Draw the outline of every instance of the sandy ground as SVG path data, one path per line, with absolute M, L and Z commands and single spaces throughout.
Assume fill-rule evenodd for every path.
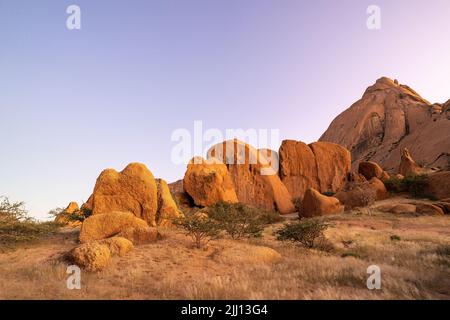
M 245 240 L 220 239 L 210 242 L 207 249 L 194 249 L 189 238 L 177 230 L 166 230 L 164 239 L 154 244 L 139 246 L 123 257 L 116 257 L 106 270 L 96 273 L 81 272 L 81 290 L 68 290 L 66 284 L 68 264 L 64 258 L 67 252 L 77 245 L 78 230 L 65 230 L 50 238 L 0 254 L 0 299 L 398 299 L 450 299 L 450 216 L 419 216 L 386 214 L 372 211 L 370 215 L 352 212 L 326 218 L 333 226 L 326 231 L 326 237 L 333 246 L 327 250 L 308 249 L 275 240 L 272 232 L 282 224 L 272 225 L 266 229 L 261 239 Z M 372 264 L 381 267 L 381 290 L 368 290 L 366 283 L 368 277 L 367 268 Z

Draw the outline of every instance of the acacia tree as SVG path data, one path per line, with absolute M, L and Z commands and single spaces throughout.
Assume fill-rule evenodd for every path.
M 205 245 L 212 239 L 218 236 L 220 232 L 220 228 L 216 221 L 210 218 L 205 214 L 197 212 L 197 213 L 192 214 L 181 217 L 175 220 L 175 224 L 184 229 L 186 234 L 191 237 L 193 241 L 196 248 L 200 249 Z

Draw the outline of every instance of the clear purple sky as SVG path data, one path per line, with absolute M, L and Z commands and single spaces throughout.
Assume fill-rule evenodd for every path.
M 24 200 L 34 217 L 45 218 L 49 209 L 88 199 L 100 170 L 109 167 L 122 169 L 128 162 L 145 162 L 155 175 L 170 182 L 183 177 L 185 166 L 171 163 L 171 132 L 178 128 L 192 129 L 194 120 L 202 120 L 206 128 L 280 129 L 281 137 L 311 142 L 318 139 L 333 118 L 360 98 L 365 88 L 384 75 L 409 85 L 432 102 L 444 102 L 450 97 L 450 1 L 446 0 L 356 0 L 330 1 L 270 0 L 154 0 L 150 1 L 62 0 L 0 0 L 0 195 L 7 195 L 13 200 Z M 66 7 L 71 4 L 80 5 L 82 12 L 82 30 L 72 32 L 66 28 Z M 379 31 L 368 30 L 366 9 L 371 3 L 381 7 L 382 27 Z

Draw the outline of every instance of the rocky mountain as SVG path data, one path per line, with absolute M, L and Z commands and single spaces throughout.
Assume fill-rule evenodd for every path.
M 431 167 L 447 168 L 450 164 L 450 100 L 442 104 L 437 103 L 432 104 L 423 98 L 410 87 L 398 83 L 398 81 L 384 77 L 377 80 L 375 84 L 367 88 L 362 98 L 334 119 L 319 141 L 324 141 L 338 143 L 351 151 L 352 159 L 352 167 L 356 169 L 360 161 L 373 161 L 380 164 L 385 170 L 397 172 L 403 148 L 407 148 L 419 164 Z

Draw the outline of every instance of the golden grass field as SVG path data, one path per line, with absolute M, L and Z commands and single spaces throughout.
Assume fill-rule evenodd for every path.
M 96 273 L 82 272 L 82 290 L 69 290 L 66 286 L 66 253 L 77 245 L 78 230 L 67 229 L 49 238 L 0 253 L 0 299 L 450 299 L 450 216 L 427 216 L 395 215 L 372 211 L 370 215 L 356 211 L 326 218 L 333 226 L 326 231 L 326 237 L 331 245 L 327 250 L 307 249 L 293 244 L 280 242 L 274 238 L 273 232 L 281 223 L 266 228 L 262 239 L 240 240 L 220 239 L 211 241 L 206 249 L 194 249 L 189 238 L 178 230 L 166 230 L 164 239 L 154 244 L 138 246 L 124 257 L 116 257 L 106 270 Z M 381 290 L 369 290 L 366 285 L 367 267 L 373 264 L 381 267 Z

